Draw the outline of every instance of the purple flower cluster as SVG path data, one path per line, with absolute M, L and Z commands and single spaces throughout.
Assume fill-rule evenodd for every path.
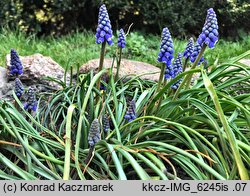
M 131 100 L 128 105 L 128 107 L 126 113 L 124 117 L 124 119 L 128 119 L 128 122 L 130 122 L 136 118 L 136 110 L 135 112 L 136 108 L 135 101 L 133 100 Z
M 183 71 L 182 68 L 182 53 L 178 53 L 178 55 L 176 59 L 173 64 L 173 78 L 174 78 L 180 73 Z
M 104 114 L 102 119 L 102 123 L 104 132 L 108 132 L 108 131 L 110 128 L 109 118 L 107 114 Z
M 183 69 L 182 62 L 182 53 L 178 53 L 178 55 L 173 64 L 173 78 L 175 78 L 178 74 L 182 73 Z M 177 82 L 172 85 L 171 86 L 172 89 L 177 89 L 182 81 L 182 79 L 179 79 Z
M 94 146 L 96 143 L 100 141 L 101 136 L 100 129 L 100 125 L 98 121 L 98 119 L 94 119 L 92 123 L 91 124 L 88 136 L 88 142 L 90 146 Z
M 202 32 L 199 36 L 197 41 L 200 46 L 201 46 L 205 43 L 209 48 L 214 48 L 215 45 L 218 40 L 218 25 L 217 21 L 216 14 L 213 9 L 214 8 L 211 8 L 207 10 L 207 15 L 206 20 L 204 26 L 202 30 Z
M 177 82 L 172 85 L 171 84 L 171 88 L 177 90 L 175 89 L 179 89 L 178 88 L 181 83 L 183 79 L 179 79 Z
M 122 29 L 120 29 L 118 39 L 118 46 L 122 48 L 125 48 L 126 43 L 124 30 Z
M 17 97 L 20 98 L 24 93 L 24 88 L 22 83 L 19 78 L 16 78 L 15 81 L 15 90 L 14 90 Z
M 189 58 L 190 58 L 190 57 L 193 52 L 194 47 L 194 43 L 193 38 L 190 38 L 188 43 L 183 54 L 183 55 L 186 59 Z
M 37 109 L 37 102 L 36 98 L 35 91 L 32 87 L 29 87 L 27 94 L 28 94 L 27 100 L 25 104 L 24 105 L 24 109 L 27 110 L 31 110 L 36 111 Z
M 11 49 L 10 56 L 10 74 L 13 75 L 19 75 L 23 74 L 23 67 L 17 52 L 13 49 Z
M 190 61 L 193 63 L 196 59 L 197 58 L 199 53 L 201 49 L 201 47 L 198 43 L 194 46 L 194 50 L 190 57 Z M 198 63 L 199 66 L 200 64 L 200 63 L 204 61 L 204 57 L 202 57 Z
M 107 41 L 108 44 L 111 45 L 113 44 L 112 37 L 112 28 L 108 13 L 105 5 L 104 4 L 100 7 L 99 11 L 98 20 L 98 25 L 96 31 L 96 43 L 99 44 L 104 43 L 102 42 Z
M 165 71 L 164 75 L 165 79 L 171 79 L 169 78 L 173 77 L 174 74 L 172 65 L 166 65 Z
M 173 47 L 173 43 L 170 32 L 169 31 L 167 27 L 165 27 L 162 32 L 161 40 L 160 51 L 158 55 L 158 61 L 161 62 L 165 63 L 167 67 L 168 66 L 171 65 L 171 62 L 173 58 L 174 49 Z

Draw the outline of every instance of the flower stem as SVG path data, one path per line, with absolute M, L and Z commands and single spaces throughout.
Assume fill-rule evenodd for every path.
M 98 70 L 98 74 L 101 70 L 102 72 L 104 60 L 105 50 L 106 42 L 105 40 L 102 44 L 100 56 L 99 66 Z M 100 77 L 97 82 L 97 89 L 100 89 L 100 85 L 101 79 Z
M 207 45 L 205 44 L 203 44 L 203 45 L 200 52 L 199 53 L 196 59 L 191 68 L 192 69 L 194 69 L 198 64 L 203 55 L 203 54 L 205 51 Z M 193 74 L 189 74 L 191 75 L 187 75 L 187 81 L 185 89 L 188 89 L 190 85 L 192 77 Z
M 187 84 L 186 86 L 186 90 L 189 86 L 192 78 L 193 73 L 186 75 L 182 82 L 179 86 L 173 98 L 173 100 L 176 100 L 179 94 L 181 89 L 182 89 L 185 84 Z M 204 44 L 201 49 L 201 50 L 198 55 L 196 59 L 191 68 L 192 69 L 194 69 L 197 65 L 201 58 L 206 48 L 206 44 Z
M 187 65 L 189 58 L 190 57 L 186 58 L 183 66 L 183 73 L 186 69 Z
M 117 65 L 117 69 L 115 79 L 116 82 L 119 78 L 119 73 L 121 61 L 122 53 L 122 49 L 120 46 L 119 53 L 119 57 Z
M 163 63 L 162 62 L 161 69 L 161 70 L 159 78 L 158 85 L 156 91 L 157 93 L 159 91 L 161 86 L 165 71 L 166 67 L 167 66 Z

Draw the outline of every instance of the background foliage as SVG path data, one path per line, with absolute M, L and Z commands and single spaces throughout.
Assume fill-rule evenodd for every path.
M 199 1 L 195 0 L 188 1 L 182 0 L 176 1 L 164 0 L 166 1 L 156 0 L 149 0 L 145 1 L 133 0 L 104 0 L 109 12 L 113 26 L 117 29 L 121 27 L 127 27 L 132 23 L 134 23 L 133 29 L 140 30 L 152 33 L 159 33 L 164 26 L 170 28 L 173 35 L 183 37 L 191 34 L 196 36 L 202 29 L 196 27 L 202 26 L 205 20 L 204 16 L 208 7 L 213 7 L 216 11 L 220 27 L 220 34 L 225 37 L 236 37 L 242 34 L 249 32 L 250 28 L 247 22 L 250 16 L 250 5 L 248 0 L 235 1 L 233 0 L 203 0 Z M 102 1 L 100 0 L 95 1 L 91 0 L 32 0 L 1 0 L 0 4 L 1 8 L 0 13 L 0 25 L 7 25 L 13 28 L 19 28 L 27 32 L 38 32 L 38 34 L 58 34 L 70 32 L 79 29 L 95 29 L 96 25 L 98 9 Z

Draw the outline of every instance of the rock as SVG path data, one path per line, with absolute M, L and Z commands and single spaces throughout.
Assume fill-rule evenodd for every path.
M 19 56 L 21 61 L 23 65 L 23 73 L 20 77 L 20 81 L 21 80 L 25 88 L 27 88 L 30 86 L 34 87 L 38 92 L 50 91 L 57 90 L 63 88 L 58 83 L 44 79 L 47 77 L 51 77 L 60 80 L 64 80 L 64 69 L 50 57 L 47 57 L 40 54 L 35 54 L 30 56 Z M 12 95 L 12 91 L 14 87 L 14 82 L 15 78 L 9 74 L 10 58 L 9 53 L 6 57 L 6 65 L 7 69 L 0 66 L 0 98 L 11 99 Z M 67 81 L 69 81 L 69 74 L 67 74 Z
M 48 77 L 52 77 L 61 80 L 63 80 L 64 76 L 64 69 L 50 57 L 44 56 L 40 54 L 33 54 L 35 55 L 27 56 L 20 56 L 20 59 L 22 63 L 24 68 L 23 71 L 24 73 L 20 76 L 20 80 L 24 83 L 39 84 L 47 85 L 47 87 L 52 89 L 56 89 L 60 88 L 60 84 L 59 86 L 56 82 L 49 81 L 44 78 Z M 6 67 L 9 68 L 10 64 L 10 57 L 9 53 L 6 57 Z M 8 70 L 7 76 L 8 80 L 14 80 L 14 78 L 10 75 Z
M 6 69 L 2 67 L 0 67 L 0 99 L 3 95 L 3 93 L 5 93 L 8 87 L 7 73 L 7 69 Z
M 158 81 L 160 73 L 160 68 L 157 67 L 153 65 L 147 63 L 136 61 L 124 59 L 122 59 L 119 73 L 119 77 L 128 76 L 132 76 L 141 75 L 143 76 L 140 76 L 141 79 L 148 80 Z M 99 59 L 95 59 L 88 61 L 86 64 L 82 65 L 80 69 L 80 73 L 86 73 L 90 71 L 91 70 L 97 71 L 99 66 Z M 104 61 L 104 68 L 110 68 L 112 65 L 112 59 L 110 58 L 105 58 Z M 116 73 L 116 66 L 117 68 L 116 62 L 113 71 L 114 76 Z M 142 75 L 142 74 L 146 74 L 146 75 Z

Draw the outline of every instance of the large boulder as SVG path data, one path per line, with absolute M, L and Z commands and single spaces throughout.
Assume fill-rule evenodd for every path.
M 119 77 L 128 76 L 133 77 L 131 76 L 142 75 L 139 77 L 145 80 L 149 80 L 158 81 L 160 72 L 159 68 L 153 65 L 147 63 L 136 61 L 124 59 L 122 59 L 119 73 Z M 91 70 L 97 71 L 99 66 L 99 59 L 94 59 L 89 61 L 85 64 L 80 67 L 80 73 L 86 73 L 90 71 Z M 110 68 L 112 65 L 112 59 L 110 58 L 105 58 L 104 61 L 104 68 Z M 114 65 L 113 74 L 116 74 L 116 70 L 117 66 L 115 62 Z
M 43 91 L 57 90 L 61 88 L 61 87 L 58 83 L 44 79 L 50 77 L 55 78 L 59 80 L 64 80 L 64 69 L 50 57 L 44 56 L 40 54 L 35 54 L 30 56 L 19 56 L 21 61 L 23 65 L 23 73 L 20 77 L 20 79 L 24 85 L 26 87 L 30 86 L 35 87 L 36 90 L 40 92 Z M 12 91 L 14 87 L 14 77 L 9 74 L 10 60 L 10 56 L 9 53 L 6 57 L 6 65 L 7 69 L 0 66 L 0 98 L 10 98 Z M 67 73 L 67 81 L 69 81 L 69 77 Z
M 7 77 L 7 69 L 6 69 L 2 67 L 0 67 L 0 98 L 2 97 L 4 93 L 7 93 L 5 92 L 9 90 L 7 90 L 9 87 Z
M 27 56 L 20 56 L 20 59 L 23 65 L 23 73 L 20 77 L 21 81 L 25 83 L 30 82 L 32 82 L 32 84 L 41 84 L 48 85 L 52 88 L 58 88 L 58 87 L 57 83 L 49 81 L 44 78 L 48 77 L 52 77 L 61 80 L 63 80 L 64 76 L 64 69 L 50 57 L 41 55 L 42 54 L 33 54 L 35 55 Z M 9 68 L 10 64 L 10 57 L 9 53 L 6 57 L 6 67 Z M 14 79 L 8 72 L 7 76 L 9 80 L 13 80 Z

